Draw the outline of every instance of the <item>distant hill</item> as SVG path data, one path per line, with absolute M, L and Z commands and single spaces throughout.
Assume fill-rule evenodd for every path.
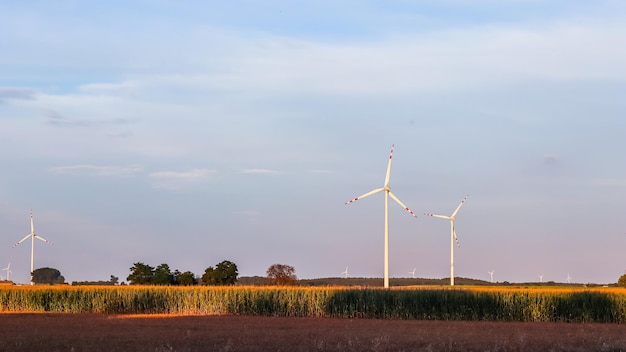
M 327 278 L 301 279 L 296 281 L 296 285 L 301 286 L 349 286 L 372 287 L 383 287 L 383 278 L 363 278 L 351 277 L 347 278 L 333 277 Z M 603 285 L 591 283 L 584 284 L 580 283 L 561 283 L 552 281 L 544 282 L 535 282 L 509 283 L 508 281 L 492 283 L 488 281 L 469 278 L 455 277 L 455 285 L 488 286 L 581 286 L 594 287 Z M 448 286 L 450 282 L 449 278 L 434 279 L 426 278 L 390 278 L 390 286 L 393 287 L 422 285 L 420 286 L 433 285 Z M 238 278 L 237 285 L 248 286 L 269 285 L 270 281 L 266 277 L 256 276 L 250 277 L 242 277 Z M 616 286 L 616 284 L 609 284 L 605 286 Z
M 304 286 L 367 286 L 372 287 L 383 286 L 383 278 L 319 278 L 317 279 L 308 279 L 298 280 L 298 284 Z M 451 279 L 447 278 L 438 279 L 416 278 L 390 278 L 389 281 L 390 286 L 436 285 L 449 285 Z M 455 278 L 455 285 L 489 285 L 492 284 L 486 281 L 467 278 Z
M 347 278 L 331 277 L 329 278 L 301 279 L 296 281 L 296 285 L 301 286 L 361 286 L 374 287 L 383 286 L 383 278 Z M 449 285 L 450 278 L 435 279 L 417 278 L 390 278 L 390 286 L 434 285 Z M 237 285 L 268 285 L 269 281 L 266 277 L 256 276 L 251 277 L 240 277 L 237 282 Z M 487 281 L 457 277 L 455 280 L 455 285 L 495 285 Z

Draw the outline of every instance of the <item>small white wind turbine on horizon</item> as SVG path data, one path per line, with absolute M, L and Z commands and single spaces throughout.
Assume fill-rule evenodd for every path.
M 571 284 L 571 277 L 569 273 L 567 275 L 567 283 L 570 284 Z
M 49 244 L 52 245 L 53 243 L 36 234 L 34 230 L 34 227 L 32 211 L 31 209 L 30 215 L 31 233 L 27 235 L 13 246 L 14 249 L 16 247 L 20 244 L 26 240 L 30 237 L 31 239 L 31 267 L 30 274 L 31 280 L 30 284 L 33 285 L 34 283 L 32 280 L 32 274 L 34 270 L 34 248 L 35 238 L 36 238 Z
M 11 263 L 9 262 L 7 267 L 2 269 L 2 271 L 6 271 L 6 281 L 10 281 L 10 275 L 12 272 L 10 269 L 10 267 Z
M 539 282 L 542 283 L 543 281 L 544 274 L 543 276 L 543 274 L 539 274 L 538 276 L 540 280 Z
M 415 278 L 416 267 L 415 269 L 414 267 L 413 271 L 410 271 L 409 274 L 411 274 L 411 278 Z
M 344 278 L 348 278 L 348 266 L 346 266 L 345 272 L 344 270 L 341 274 Z
M 394 145 L 392 146 L 389 157 L 385 180 L 383 187 L 375 189 L 358 197 L 351 199 L 344 204 L 349 204 L 366 197 L 384 191 L 385 195 L 384 198 L 385 202 L 384 213 L 384 288 L 389 288 L 388 244 L 388 203 L 389 203 L 388 198 L 390 197 L 414 217 L 418 217 L 392 193 L 389 185 L 391 164 Z
M 494 283 L 494 275 L 495 271 L 494 270 L 487 272 L 490 274 L 491 282 L 492 283 Z
M 454 284 L 454 246 L 455 240 L 458 247 L 460 247 L 459 241 L 455 231 L 454 223 L 457 214 L 461 207 L 470 195 L 466 195 L 455 210 L 450 216 L 431 214 L 433 213 L 426 213 L 425 215 L 433 217 L 445 219 L 450 221 L 451 243 L 450 247 L 451 249 L 451 254 L 450 285 L 453 286 Z

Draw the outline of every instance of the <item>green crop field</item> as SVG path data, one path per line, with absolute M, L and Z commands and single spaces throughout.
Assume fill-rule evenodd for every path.
M 253 315 L 262 316 L 282 316 L 450 320 L 528 321 L 537 322 L 585 322 L 626 323 L 626 289 L 620 288 L 524 287 L 460 287 L 428 286 L 396 288 L 392 289 L 341 287 L 282 287 L 260 286 L 197 287 L 124 286 L 0 286 L 0 312 L 110 313 L 121 314 Z

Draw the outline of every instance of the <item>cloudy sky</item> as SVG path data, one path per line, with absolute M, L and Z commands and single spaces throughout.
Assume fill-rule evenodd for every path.
M 350 277 L 383 277 L 383 194 L 378 194 L 346 206 L 343 202 L 383 185 L 390 147 L 395 144 L 390 183 L 394 193 L 419 216 L 416 220 L 394 203 L 390 204 L 390 276 L 407 278 L 415 267 L 417 277 L 449 278 L 450 238 L 448 221 L 422 215 L 429 212 L 449 215 L 466 194 L 470 195 L 457 217 L 456 226 L 461 246 L 455 250 L 456 275 L 488 280 L 491 269 L 497 281 L 525 282 L 530 281 L 566 281 L 568 272 L 574 282 L 612 283 L 625 271 L 626 223 L 626 4 L 621 0 L 579 1 L 575 0 L 301 1 L 88 1 L 2 1 L 0 8 L 0 267 L 11 265 L 15 282 L 29 282 L 30 242 L 11 247 L 29 232 L 29 211 L 33 210 L 36 232 L 55 244 L 35 243 L 35 267 L 55 267 L 70 281 L 108 280 L 111 274 L 125 280 L 133 263 L 161 264 L 198 274 L 225 259 L 236 263 L 242 276 L 263 275 L 272 263 L 293 265 L 299 278 L 339 276 L 348 265 Z

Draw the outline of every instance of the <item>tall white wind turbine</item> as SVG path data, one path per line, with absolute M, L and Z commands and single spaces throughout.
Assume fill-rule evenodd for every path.
M 451 254 L 450 285 L 453 286 L 454 284 L 454 242 L 456 241 L 457 246 L 461 247 L 460 246 L 455 230 L 454 223 L 457 214 L 461 207 L 469 196 L 470 195 L 466 195 L 452 214 L 452 215 L 448 216 L 442 215 L 438 215 L 430 213 L 424 214 L 429 216 L 434 217 L 445 219 L 450 221 L 451 243 L 450 247 L 451 249 Z
M 493 276 L 495 272 L 493 269 L 492 271 L 487 272 L 490 274 L 491 279 L 491 283 L 495 282 L 494 281 Z
M 346 202 L 345 204 L 349 204 L 358 200 L 380 192 L 384 191 L 385 195 L 384 197 L 385 201 L 384 214 L 384 288 L 389 288 L 388 247 L 388 198 L 390 197 L 414 217 L 418 217 L 392 193 L 389 185 L 392 156 L 394 148 L 394 145 L 392 145 L 388 162 L 388 165 L 384 184 L 382 188 L 378 188 Z
M 415 269 L 414 267 L 413 271 L 409 272 L 410 275 L 411 273 L 411 278 L 415 278 L 416 267 Z
M 347 265 L 345 271 L 340 274 L 345 278 L 348 278 L 348 267 Z
M 11 263 L 9 262 L 7 267 L 2 269 L 2 271 L 6 271 L 6 280 L 9 281 L 10 281 L 10 275 L 12 272 L 10 269 L 10 265 Z
M 543 279 L 544 275 L 542 274 L 538 275 L 538 276 L 540 280 L 540 283 L 544 282 L 543 281 Z
M 30 237 L 31 239 L 31 267 L 30 274 L 31 280 L 30 284 L 32 285 L 34 284 L 32 280 L 32 274 L 34 270 L 34 246 L 35 238 L 36 238 L 49 244 L 52 245 L 53 243 L 36 234 L 34 230 L 34 227 L 32 211 L 31 209 L 30 215 L 31 233 L 27 235 L 13 246 L 13 248 L 14 248 L 26 240 Z

